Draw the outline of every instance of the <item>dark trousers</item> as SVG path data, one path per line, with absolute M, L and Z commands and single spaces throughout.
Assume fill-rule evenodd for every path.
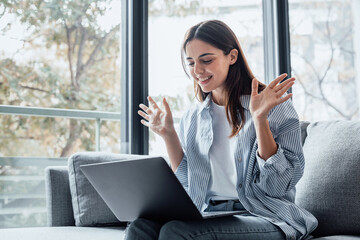
M 268 221 L 259 217 L 249 214 L 245 214 L 243 215 L 236 215 L 232 216 L 193 221 L 181 221 L 175 220 L 164 223 L 157 222 L 146 219 L 138 219 L 133 222 L 127 227 L 125 235 L 125 240 L 155 240 L 159 239 L 164 240 L 187 240 L 191 239 L 202 240 L 218 239 L 225 240 L 285 240 L 286 238 L 284 233 L 279 228 Z M 205 211 L 220 211 L 239 210 L 243 209 L 240 203 L 236 203 L 233 201 L 227 201 L 229 202 L 213 205 L 211 203 Z

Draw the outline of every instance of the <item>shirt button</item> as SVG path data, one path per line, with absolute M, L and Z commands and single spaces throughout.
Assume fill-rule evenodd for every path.
M 238 187 L 241 188 L 242 188 L 242 184 L 239 184 Z

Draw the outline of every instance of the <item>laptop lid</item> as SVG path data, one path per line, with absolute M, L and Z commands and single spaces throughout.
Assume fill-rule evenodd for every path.
M 178 220 L 192 220 L 201 219 L 203 218 L 167 163 L 162 157 L 147 157 L 139 159 L 124 160 L 86 165 L 79 166 L 90 182 L 107 204 L 117 218 L 121 221 L 132 221 L 138 218 L 144 218 L 161 221 Z

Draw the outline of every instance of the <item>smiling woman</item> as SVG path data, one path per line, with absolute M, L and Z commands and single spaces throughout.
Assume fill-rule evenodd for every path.
M 162 101 L 165 108 L 161 108 L 149 95 L 149 104 L 140 104 L 139 115 L 143 117 L 141 123 L 150 129 L 164 140 L 171 167 L 198 210 L 208 212 L 246 210 L 249 214 L 235 216 L 224 221 L 222 218 L 189 222 L 178 220 L 160 222 L 155 219 L 139 217 L 128 226 L 126 239 L 187 239 L 202 233 L 203 239 L 267 239 L 307 239 L 317 225 L 317 221 L 313 215 L 295 204 L 295 186 L 302 176 L 304 169 L 304 158 L 300 138 L 300 124 L 297 114 L 289 100 L 292 94 L 285 94 L 294 83 L 294 78 L 285 79 L 287 74 L 280 75 L 267 86 L 258 82 L 251 72 L 236 36 L 224 22 L 217 20 L 207 20 L 192 26 L 186 33 L 182 44 L 183 64 L 186 59 L 198 99 L 186 112 L 180 122 L 180 130 L 176 133 L 171 109 L 165 97 Z
M 209 23 L 203 22 L 193 28 L 189 29 L 185 35 L 185 40 L 182 46 L 182 57 L 184 70 L 184 54 L 189 64 L 189 71 L 194 80 L 194 89 L 197 97 L 200 101 L 204 101 L 210 92 L 214 102 L 219 105 L 225 106 L 227 119 L 233 126 L 231 137 L 237 134 L 243 126 L 244 121 L 239 121 L 238 110 L 242 119 L 244 119 L 244 113 L 243 109 L 237 109 L 241 104 L 240 95 L 251 94 L 251 84 L 254 77 L 235 34 L 229 27 L 221 22 L 216 20 Z M 202 57 L 211 56 L 211 62 L 204 64 Z M 265 86 L 261 83 L 258 91 L 264 90 Z

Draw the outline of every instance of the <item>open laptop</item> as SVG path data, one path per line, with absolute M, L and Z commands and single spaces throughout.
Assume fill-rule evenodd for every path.
M 123 160 L 85 165 L 81 165 L 80 168 L 90 182 L 97 191 L 114 214 L 120 221 L 132 221 L 140 217 L 159 221 L 182 220 L 195 220 L 239 214 L 247 213 L 247 211 L 206 212 L 200 212 L 196 207 L 167 163 L 162 157 L 146 157 L 138 159 Z

